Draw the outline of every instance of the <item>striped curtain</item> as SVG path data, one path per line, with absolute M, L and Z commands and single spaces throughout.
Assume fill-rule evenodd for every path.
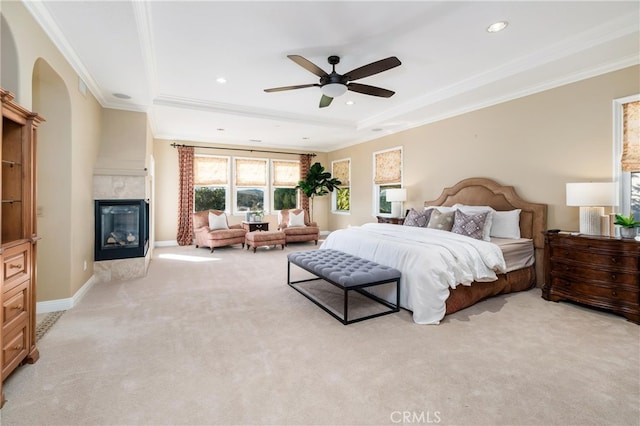
M 194 201 L 194 149 L 191 147 L 178 147 L 179 175 L 178 221 L 177 240 L 179 247 L 193 244 L 193 222 L 192 217 Z
M 311 161 L 312 155 L 308 154 L 300 154 L 300 180 L 306 179 L 308 173 L 311 166 Z M 309 198 L 300 191 L 300 207 L 308 213 L 311 218 L 309 207 Z

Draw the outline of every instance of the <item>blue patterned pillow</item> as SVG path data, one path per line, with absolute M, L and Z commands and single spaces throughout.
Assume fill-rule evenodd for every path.
M 483 230 L 486 219 L 489 212 L 485 212 L 476 214 L 466 214 L 460 210 L 456 210 L 454 216 L 454 221 L 451 232 L 481 240 L 483 239 Z
M 426 227 L 428 222 L 431 215 L 431 210 L 427 210 L 419 212 L 412 208 L 408 213 L 404 220 L 403 225 L 407 226 L 422 227 Z

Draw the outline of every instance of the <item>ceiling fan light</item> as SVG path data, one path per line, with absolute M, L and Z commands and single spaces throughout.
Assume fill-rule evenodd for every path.
M 321 91 L 325 96 L 333 98 L 338 97 L 342 95 L 347 92 L 347 86 L 343 84 L 339 83 L 330 83 L 322 86 Z

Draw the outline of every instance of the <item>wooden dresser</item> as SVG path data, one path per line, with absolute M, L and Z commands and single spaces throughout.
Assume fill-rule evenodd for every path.
M 389 217 L 377 216 L 377 219 L 378 223 L 385 223 L 402 225 L 404 221 L 404 218 L 396 217 Z
M 542 290 L 542 298 L 553 301 L 568 300 L 612 311 L 624 316 L 630 321 L 640 324 L 640 242 L 629 239 L 547 232 L 545 236 L 545 284 Z
M 5 402 L 1 384 L 17 367 L 26 362 L 32 363 L 38 360 L 39 354 L 35 344 L 36 266 L 37 244 L 38 239 L 36 223 L 36 163 L 37 127 L 44 118 L 30 112 L 13 102 L 13 94 L 0 89 L 0 105 L 2 113 L 0 156 L 2 165 L 2 176 L 0 181 L 1 199 L 0 224 L 0 258 L 2 266 L 2 274 L 0 278 L 0 299 L 1 313 L 0 346 L 2 350 L 0 392 L 0 405 Z

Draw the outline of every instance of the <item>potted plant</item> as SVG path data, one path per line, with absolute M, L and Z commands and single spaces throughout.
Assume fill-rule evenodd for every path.
M 616 214 L 614 224 L 620 226 L 620 233 L 621 237 L 626 238 L 633 238 L 637 235 L 636 228 L 640 226 L 640 221 L 635 220 L 633 213 L 630 213 L 628 217 L 620 214 Z
M 325 169 L 318 161 L 311 166 L 305 179 L 299 181 L 295 189 L 300 189 L 310 200 L 310 218 L 313 222 L 313 200 L 315 196 L 323 196 L 334 190 L 336 186 L 340 185 L 342 183 L 339 179 L 331 177 L 331 173 L 325 171 Z

